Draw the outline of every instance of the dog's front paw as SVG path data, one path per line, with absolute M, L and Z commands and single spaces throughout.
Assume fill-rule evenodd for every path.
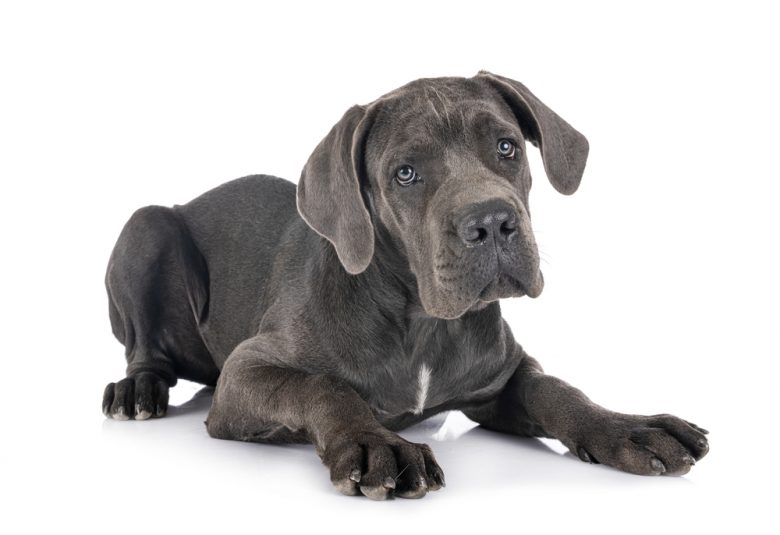
M 153 417 L 161 417 L 165 415 L 168 404 L 169 387 L 165 380 L 154 373 L 148 372 L 143 372 L 136 375 L 125 378 L 116 383 L 109 383 L 104 391 L 102 409 L 106 417 L 118 420 L 127 420 L 131 419 L 144 420 Z
M 637 416 L 610 412 L 586 419 L 574 434 L 563 442 L 576 455 L 585 462 L 606 464 L 627 472 L 642 475 L 685 475 L 695 463 L 707 454 L 709 446 L 705 435 L 708 431 L 674 416 L 666 414 L 651 416 Z
M 402 498 L 419 498 L 425 496 L 428 491 L 437 490 L 445 485 L 443 472 L 435 460 L 433 453 L 428 445 L 408 442 L 394 433 L 383 429 L 378 431 L 348 432 L 330 442 L 321 453 L 323 463 L 329 468 L 332 482 L 341 493 L 348 495 L 363 495 L 374 500 L 384 500 L 393 495 Z

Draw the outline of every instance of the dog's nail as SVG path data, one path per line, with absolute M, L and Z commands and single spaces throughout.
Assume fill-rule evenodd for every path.
M 692 466 L 696 464 L 696 463 L 695 459 L 691 456 L 689 455 L 685 455 L 683 458 L 683 462 L 684 462 L 687 464 Z
M 135 418 L 139 420 L 144 420 L 149 418 L 152 414 L 150 411 L 146 410 L 143 409 L 140 404 L 136 404 L 135 409 Z
M 343 481 L 334 482 L 334 485 L 338 491 L 342 494 L 349 496 L 354 496 L 359 492 L 353 482 L 348 480 L 341 480 Z
M 413 499 L 420 498 L 426 495 L 429 490 L 428 483 L 424 477 L 421 477 L 402 491 L 396 491 L 396 496 L 403 498 L 408 498 Z
M 707 447 L 708 445 L 707 441 L 705 439 L 701 438 L 697 440 L 697 446 L 702 449 Z
M 666 472 L 666 468 L 664 464 L 657 458 L 653 457 L 650 462 L 651 466 L 655 472 L 661 473 L 665 473 Z
M 395 480 L 391 477 L 387 476 L 384 480 L 383 485 L 386 488 L 391 489 L 395 489 L 396 485 L 396 484 Z
M 361 472 L 359 469 L 355 469 L 350 472 L 349 479 L 357 483 L 360 481 L 361 477 Z
M 584 462 L 593 463 L 593 460 L 584 448 L 580 447 L 577 451 L 579 458 Z
M 386 488 L 381 487 L 377 487 L 361 486 L 360 489 L 363 495 L 372 500 L 385 500 L 389 497 L 389 493 Z

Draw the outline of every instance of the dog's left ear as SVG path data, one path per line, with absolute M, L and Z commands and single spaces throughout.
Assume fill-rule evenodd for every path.
M 481 70 L 477 76 L 490 84 L 510 106 L 524 134 L 541 152 L 545 170 L 551 183 L 559 193 L 570 195 L 575 192 L 579 186 L 586 162 L 589 149 L 587 139 L 543 103 L 522 84 L 516 81 Z
M 373 121 L 372 116 L 364 106 L 352 106 L 315 149 L 304 167 L 297 189 L 297 204 L 299 213 L 309 226 L 332 243 L 342 264 L 349 273 L 357 274 L 365 270 L 372 259 L 374 248 L 374 235 L 372 223 L 361 194 L 360 185 L 365 141 Z

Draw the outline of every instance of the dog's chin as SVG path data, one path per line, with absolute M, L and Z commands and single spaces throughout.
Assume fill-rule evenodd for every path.
M 520 282 L 517 278 L 504 273 L 500 273 L 487 283 L 481 290 L 477 289 L 472 295 L 454 294 L 448 292 L 437 292 L 433 295 L 427 294 L 428 300 L 421 295 L 424 308 L 427 314 L 442 319 L 455 319 L 470 311 L 477 311 L 483 309 L 493 302 L 506 298 L 528 296 L 534 299 L 541 294 L 544 283 L 542 274 L 538 269 L 535 275 L 529 278 L 528 282 Z M 450 299 L 443 299 L 446 294 Z

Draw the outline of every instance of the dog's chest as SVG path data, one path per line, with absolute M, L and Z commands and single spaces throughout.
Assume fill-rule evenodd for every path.
M 500 388 L 505 380 L 508 363 L 502 329 L 466 320 L 445 321 L 441 320 L 420 320 L 411 324 L 402 341 L 385 356 L 384 364 L 370 379 L 368 401 L 377 414 L 384 418 L 396 418 L 403 415 L 420 416 L 428 410 L 444 406 L 454 406 L 487 396 Z

